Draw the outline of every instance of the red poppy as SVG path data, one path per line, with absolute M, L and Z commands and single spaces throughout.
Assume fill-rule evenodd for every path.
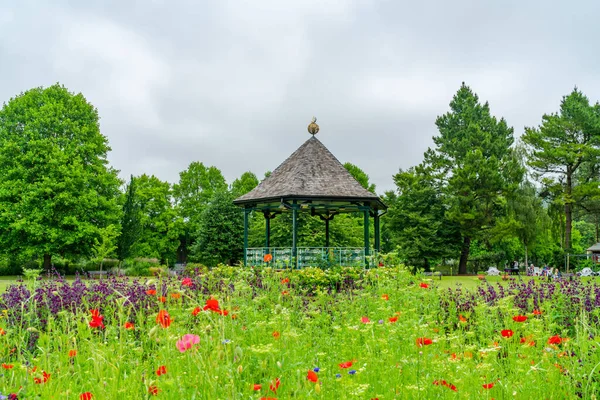
M 389 320 L 389 322 L 394 323 L 398 321 L 398 316 L 393 316 L 395 317 L 390 317 Z
M 307 375 L 307 379 L 312 382 L 315 382 L 315 384 L 318 380 L 318 375 L 313 370 L 309 370 Z
M 156 295 L 157 291 L 156 293 L 156 290 L 152 289 L 148 290 L 146 292 L 147 295 Z
M 512 330 L 508 329 L 505 329 L 501 331 L 501 335 L 506 338 L 510 338 L 511 337 L 515 334 L 514 333 Z
M 533 314 L 536 315 L 541 315 L 542 313 L 541 311 L 536 309 L 536 310 L 533 311 Z
M 91 400 L 93 396 L 92 393 L 88 392 L 85 392 L 81 394 L 79 398 L 81 399 L 79 400 Z
M 273 258 L 271 254 L 265 254 L 263 258 L 264 262 L 268 263 L 268 262 L 272 261 L 272 257 Z
M 6 331 L 4 329 L 0 328 L 0 335 L 5 335 L 6 333 Z
M 494 385 L 493 381 L 492 383 L 484 384 L 482 385 L 484 389 L 491 389 Z
M 282 292 L 283 297 L 284 296 L 289 295 L 289 291 L 285 290 L 283 291 Z
M 370 319 L 368 317 L 364 316 L 361 318 L 361 322 L 364 324 L 366 324 L 370 322 Z
M 196 307 L 192 312 L 193 317 L 194 316 L 196 316 L 203 310 L 200 307 Z
M 179 293 L 173 293 L 169 296 L 172 298 L 176 300 L 181 298 L 181 294 Z
M 530 346 L 535 346 L 535 341 L 531 340 L 532 336 L 533 335 L 531 335 L 527 337 L 523 337 L 520 339 L 520 343 L 523 344 L 527 344 Z
M 148 388 L 148 392 L 152 395 L 158 395 L 158 394 L 160 390 L 157 386 L 151 386 Z
M 269 387 L 269 389 L 275 393 L 279 387 L 281 382 L 280 383 L 280 378 L 276 378 L 276 379 L 272 381 Z
M 351 360 L 353 361 L 344 362 L 339 364 L 339 367 L 344 369 L 352 367 L 353 363 L 356 360 Z
M 93 328 L 97 328 L 104 329 L 105 327 L 103 323 L 103 319 L 104 317 L 100 315 L 100 316 L 93 315 L 92 317 L 92 321 L 89 322 L 89 326 Z
M 77 350 L 73 349 L 71 350 L 69 350 L 68 356 L 71 358 L 75 357 L 77 354 Z
M 523 322 L 527 320 L 527 316 L 519 315 L 514 317 L 513 316 L 513 321 L 518 322 Z
M 5 369 L 12 369 L 14 366 L 15 365 L 2 363 L 2 368 Z
M 427 345 L 431 345 L 433 343 L 431 339 L 423 337 L 416 339 L 416 344 L 418 347 L 422 347 Z
M 184 278 L 181 283 L 182 287 L 183 286 L 191 287 L 193 284 L 193 282 L 191 278 Z
M 124 329 L 129 330 L 133 330 L 135 328 L 134 324 L 130 322 L 126 322 L 124 325 Z
M 425 283 L 420 283 L 419 287 L 420 286 L 422 288 L 429 288 L 429 285 Z
M 163 303 L 166 302 L 166 297 L 162 296 L 161 295 L 158 299 L 159 301 Z
M 435 385 L 441 385 L 447 387 L 452 390 L 455 391 L 457 391 L 457 387 L 455 385 L 451 384 L 444 380 L 439 381 L 437 380 L 436 380 L 432 383 Z
M 239 317 L 235 314 L 232 314 L 231 317 L 232 319 L 236 319 Z
M 92 316 L 96 316 L 96 317 L 100 316 L 99 310 L 97 309 L 90 309 L 90 312 Z
M 280 337 L 280 332 L 276 331 L 275 330 L 272 334 L 272 335 L 275 339 L 279 339 Z
M 459 320 L 462 322 L 467 322 L 467 318 L 465 317 L 461 314 L 460 316 L 459 314 Z
M 260 384 L 254 384 L 253 386 L 253 390 L 256 391 L 258 391 L 262 389 L 262 385 Z
M 289 279 L 290 278 L 285 278 L 281 280 L 281 284 L 286 284 L 290 282 Z
M 557 345 L 561 343 L 564 339 L 563 339 L 558 335 L 557 335 L 550 337 L 548 340 L 548 344 L 553 344 Z
M 387 301 L 388 299 L 389 301 L 389 296 L 387 294 L 383 294 L 381 297 L 382 299 Z
M 155 371 L 157 376 L 159 376 L 163 375 L 167 373 L 166 366 L 162 365 L 161 366 L 160 365 L 156 371 Z
M 217 310 L 219 311 L 214 311 L 217 313 L 221 315 L 226 316 L 230 313 L 229 312 L 228 310 Z
M 163 328 L 167 328 L 171 325 L 172 320 L 170 316 L 166 310 L 160 310 L 156 318 L 156 322 L 160 324 Z
M 219 308 L 219 303 L 217 299 L 211 298 L 209 299 L 207 299 L 206 304 L 203 309 L 206 310 L 217 311 L 221 310 Z
M 45 383 L 49 380 L 51 375 L 44 371 L 42 371 L 42 378 L 37 377 L 35 378 L 34 379 L 34 383 L 39 384 Z

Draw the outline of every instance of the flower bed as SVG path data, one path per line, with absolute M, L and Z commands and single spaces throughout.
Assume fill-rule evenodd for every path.
M 68 283 L 57 280 L 14 284 L 2 296 L 0 393 L 18 398 L 133 399 L 153 397 L 169 399 L 300 398 L 348 399 L 447 398 L 589 398 L 599 390 L 597 325 L 599 289 L 593 283 L 573 282 L 520 284 L 513 280 L 507 287 L 489 285 L 484 281 L 473 293 L 458 289 L 437 290 L 434 280 L 425 280 L 400 266 L 395 268 L 284 271 L 220 268 L 197 275 L 143 280 L 116 278 Z

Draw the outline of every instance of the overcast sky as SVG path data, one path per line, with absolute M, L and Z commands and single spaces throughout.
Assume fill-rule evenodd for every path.
M 174 183 L 191 162 L 198 161 L 220 168 L 229 183 L 249 169 L 261 178 L 265 171 L 274 169 L 309 137 L 306 128 L 314 114 L 321 128 L 317 136 L 341 162 L 353 162 L 368 174 L 380 193 L 394 187 L 392 176 L 399 170 L 418 164 L 436 132 L 435 117 L 446 112 L 451 98 L 464 80 L 490 106 L 493 114 L 505 118 L 519 137 L 525 126 L 539 125 L 542 114 L 557 111 L 561 98 L 577 85 L 594 103 L 600 99 L 600 1 L 530 1 L 522 0 L 424 1 L 260 0 L 244 1 L 149 1 L 49 1 L 3 0 L 0 4 L 0 103 L 30 88 L 59 82 L 73 92 L 81 92 L 100 112 L 102 133 L 108 137 L 112 150 L 108 158 L 123 178 L 146 173 Z

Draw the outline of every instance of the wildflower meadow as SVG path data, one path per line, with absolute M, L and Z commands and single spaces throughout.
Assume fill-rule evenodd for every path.
M 594 281 L 512 281 L 505 285 L 480 282 L 475 290 L 436 287 L 436 282 L 400 267 L 283 270 L 225 267 L 174 277 L 139 279 L 110 277 L 106 279 L 64 281 L 60 276 L 16 283 L 1 295 L 0 399 L 141 399 L 146 398 L 185 399 L 423 399 L 441 398 L 482 399 L 591 399 L 599 393 L 598 311 L 600 288 Z

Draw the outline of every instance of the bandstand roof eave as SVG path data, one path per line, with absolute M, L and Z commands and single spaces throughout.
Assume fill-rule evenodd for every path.
M 380 210 L 387 210 L 388 206 L 377 196 L 369 197 L 330 196 L 317 195 L 286 195 L 282 196 L 275 196 L 256 199 L 251 199 L 245 200 L 236 199 L 233 203 L 238 206 L 246 208 L 259 208 L 275 204 L 279 205 L 289 201 L 330 202 L 329 207 L 334 208 L 337 206 L 342 207 L 348 205 L 355 205 L 355 203 L 368 203 L 372 208 Z M 334 204 L 336 203 L 343 203 L 341 204 Z

